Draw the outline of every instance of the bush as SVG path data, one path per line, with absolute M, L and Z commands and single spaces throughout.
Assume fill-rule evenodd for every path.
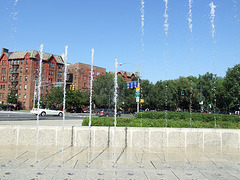
M 184 128 L 215 128 L 215 118 L 216 120 L 217 128 L 223 128 L 240 129 L 240 120 L 239 116 L 234 115 L 216 114 L 194 113 L 190 116 L 190 113 L 178 112 L 167 112 L 161 111 L 163 112 L 145 112 L 136 114 L 134 118 L 129 118 L 117 117 L 117 126 L 120 127 L 161 127 Z M 92 117 L 92 121 L 91 126 L 114 126 L 114 117 Z M 88 126 L 89 120 L 88 118 L 84 118 L 82 125 L 84 126 Z M 192 120 L 190 121 L 191 116 Z

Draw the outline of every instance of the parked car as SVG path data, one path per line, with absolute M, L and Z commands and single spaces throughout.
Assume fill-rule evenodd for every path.
M 7 111 L 13 111 L 15 109 L 13 105 L 4 105 L 2 108 L 2 110 Z
M 63 116 L 63 112 L 59 110 L 53 109 L 39 109 L 39 115 L 41 116 L 52 115 Z M 34 108 L 29 112 L 32 114 L 33 114 L 37 115 L 38 113 L 38 108 Z
M 77 108 L 75 109 L 71 109 L 70 112 L 73 113 L 83 113 L 84 112 L 82 108 Z
M 114 112 L 112 109 L 99 109 L 96 114 L 96 116 L 103 117 L 114 116 L 115 113 Z M 121 115 L 121 113 L 118 112 L 117 115 L 119 118 Z

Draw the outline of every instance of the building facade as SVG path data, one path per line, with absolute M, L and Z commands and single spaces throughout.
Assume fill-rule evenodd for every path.
M 86 64 L 82 63 L 74 63 L 76 64 L 71 64 L 67 66 L 68 75 L 71 77 L 72 77 L 72 81 L 69 82 L 69 84 L 72 84 L 75 89 L 80 89 L 84 92 L 88 90 L 90 90 L 91 71 L 91 65 Z M 95 66 L 93 66 L 93 78 L 94 80 L 98 77 L 106 74 L 106 68 L 99 67 Z
M 17 99 L 20 104 L 21 109 L 31 109 L 33 106 L 35 89 L 39 74 L 39 66 L 40 56 L 39 51 L 29 51 L 9 52 L 8 49 L 3 48 L 2 53 L 0 57 L 0 104 L 7 104 L 7 97 L 10 92 L 14 92 L 17 97 Z M 63 81 L 64 63 L 62 57 L 46 53 L 43 53 L 42 74 L 41 96 L 45 96 L 48 91 L 48 89 L 52 87 L 55 83 Z
M 137 71 L 135 74 L 133 72 L 119 71 L 118 70 L 117 75 L 122 77 L 126 82 L 131 82 L 133 78 L 138 76 L 138 75 Z M 115 72 L 109 72 L 109 74 L 115 74 Z
M 17 99 L 20 104 L 21 109 L 29 109 L 33 108 L 34 100 L 34 94 L 36 94 L 38 81 L 39 71 L 40 52 L 35 50 L 27 51 L 11 52 L 7 49 L 3 48 L 2 53 L 0 57 L 0 104 L 7 104 L 7 97 L 10 92 L 13 92 L 17 97 Z M 63 57 L 47 53 L 43 53 L 42 65 L 41 80 L 41 97 L 43 97 L 48 93 L 50 89 L 55 87 L 62 86 L 64 79 L 64 62 Z M 70 85 L 76 90 L 81 89 L 82 91 L 86 91 L 90 89 L 91 65 L 80 63 L 74 64 L 67 64 L 67 86 L 69 89 Z M 98 76 L 106 74 L 106 70 L 107 69 L 95 66 L 93 68 L 93 77 L 95 80 Z

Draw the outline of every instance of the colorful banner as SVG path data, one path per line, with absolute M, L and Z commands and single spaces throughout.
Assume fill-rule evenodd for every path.
M 138 82 L 136 81 L 132 82 L 128 82 L 126 83 L 127 89 L 132 88 L 130 89 L 138 87 Z

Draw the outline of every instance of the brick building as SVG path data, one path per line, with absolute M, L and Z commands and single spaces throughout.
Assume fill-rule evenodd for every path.
M 39 68 L 40 52 L 35 50 L 27 51 L 11 52 L 7 49 L 3 48 L 2 53 L 0 57 L 0 104 L 7 104 L 7 96 L 10 92 L 14 92 L 16 94 L 18 102 L 21 104 L 21 109 L 30 109 L 33 107 L 35 86 L 36 82 L 38 82 Z M 62 56 L 55 55 L 47 53 L 43 53 L 42 73 L 41 90 L 41 96 L 45 96 L 52 87 L 57 84 L 63 84 L 64 74 L 64 62 Z M 84 91 L 89 90 L 90 86 L 91 66 L 86 64 L 80 63 L 74 64 L 67 64 L 67 86 L 69 87 L 70 84 L 74 85 L 75 90 L 80 89 Z M 104 68 L 94 66 L 93 70 L 94 74 L 94 79 L 101 75 L 106 74 L 106 69 Z
M 82 63 L 77 63 L 73 64 L 70 64 L 67 66 L 68 74 L 71 78 L 72 76 L 72 81 L 68 82 L 73 85 L 75 89 L 80 89 L 85 92 L 85 91 L 90 89 L 91 71 L 91 65 L 86 64 Z M 106 73 L 106 68 L 96 67 L 98 66 L 93 66 L 93 79 L 95 79 L 99 76 L 107 74 Z
M 9 92 L 14 92 L 17 97 L 18 101 L 21 105 L 21 109 L 31 109 L 33 106 L 35 83 L 37 81 L 39 73 L 39 64 L 40 56 L 39 51 L 33 50 L 29 51 L 9 52 L 8 49 L 3 48 L 2 53 L 0 57 L 0 104 L 7 104 L 7 96 Z M 63 81 L 64 64 L 63 60 L 61 56 L 54 55 L 46 53 L 43 53 L 42 76 L 42 80 L 41 95 L 44 96 L 48 92 L 49 86 L 53 86 L 54 83 Z
M 137 77 L 138 73 L 136 71 L 135 75 L 133 72 L 119 71 L 118 70 L 117 75 L 122 77 L 126 82 L 131 82 L 134 77 Z M 109 72 L 109 74 L 113 74 L 116 72 Z

